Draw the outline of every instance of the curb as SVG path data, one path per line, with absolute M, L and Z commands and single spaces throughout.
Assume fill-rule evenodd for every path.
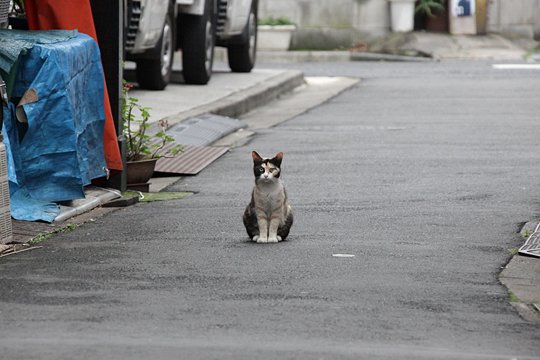
M 378 53 L 360 52 L 351 53 L 351 61 L 379 61 L 402 62 L 432 62 L 437 61 L 430 57 L 409 56 L 392 54 Z
M 289 92 L 305 83 L 304 76 L 301 71 L 294 70 L 290 70 L 282 74 L 278 75 L 263 83 L 260 83 L 244 91 L 233 94 L 218 101 L 213 104 L 214 110 L 210 112 L 220 115 L 234 117 L 244 114 L 255 108 L 266 104 L 276 99 L 284 93 Z
M 176 124 L 183 122 L 189 118 L 201 115 L 207 113 L 212 113 L 218 115 L 233 117 L 237 117 L 255 108 L 268 103 L 278 98 L 281 94 L 291 91 L 295 88 L 305 83 L 303 72 L 295 70 L 290 70 L 277 75 L 264 82 L 259 83 L 247 89 L 232 94 L 211 103 L 196 107 L 190 110 L 166 117 L 170 127 Z
M 431 57 L 415 56 L 402 55 L 386 53 L 363 52 L 351 51 L 341 51 L 338 50 L 334 51 L 264 51 L 258 53 L 258 60 L 262 63 L 281 63 L 314 62 L 337 62 L 360 61 L 379 61 L 402 62 L 433 62 L 438 60 Z
M 285 51 L 257 51 L 257 61 L 261 63 L 279 63 L 284 64 L 288 63 L 311 62 L 347 62 L 351 60 L 351 52 L 347 50 L 332 50 L 328 51 L 320 50 L 289 50 Z
M 528 321 L 535 323 L 540 323 L 540 292 L 536 291 L 540 282 L 538 275 L 538 270 L 534 270 L 538 265 L 538 258 L 515 254 L 510 259 L 498 276 L 499 281 L 506 287 L 511 296 L 509 300 L 511 304 L 522 317 Z M 522 237 L 535 229 L 540 222 L 536 220 L 525 223 L 520 233 Z

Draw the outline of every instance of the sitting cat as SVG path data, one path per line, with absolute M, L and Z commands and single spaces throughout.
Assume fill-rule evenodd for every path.
M 243 217 L 243 222 L 250 238 L 258 243 L 275 243 L 279 241 L 285 240 L 293 223 L 293 215 L 292 210 L 287 201 L 287 194 L 283 184 L 280 179 L 281 165 L 284 153 L 280 152 L 273 158 L 262 158 L 256 151 L 252 151 L 252 156 L 254 164 L 255 186 L 252 192 L 251 202 L 246 208 Z

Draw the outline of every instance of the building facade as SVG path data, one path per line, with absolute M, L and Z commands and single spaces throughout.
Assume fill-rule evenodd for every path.
M 293 37 L 291 45 L 291 49 L 331 49 L 348 48 L 359 42 L 366 42 L 390 32 L 390 10 L 388 0 L 259 0 L 259 19 L 271 16 L 278 17 L 286 17 L 297 25 L 297 30 Z M 487 32 L 497 32 L 511 33 L 540 40 L 540 0 L 487 0 Z

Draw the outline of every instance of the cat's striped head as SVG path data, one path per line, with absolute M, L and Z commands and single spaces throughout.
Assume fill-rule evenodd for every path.
M 279 179 L 281 171 L 281 165 L 283 157 L 283 153 L 279 152 L 275 157 L 271 158 L 264 158 L 259 155 L 256 151 L 252 151 L 252 156 L 254 164 L 254 173 L 256 182 L 260 180 L 266 182 L 270 182 Z

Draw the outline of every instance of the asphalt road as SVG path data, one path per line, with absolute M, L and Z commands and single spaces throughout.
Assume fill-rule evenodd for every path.
M 45 248 L 2 259 L 0 263 L 0 358 L 5 359 L 427 359 L 523 359 L 540 357 L 540 325 L 524 322 L 508 302 L 508 293 L 496 277 L 520 242 L 519 225 L 540 215 L 537 165 L 539 161 L 540 71 L 493 70 L 489 63 L 448 62 L 427 64 L 355 63 L 294 65 L 309 75 L 339 75 L 361 77 L 363 82 L 319 107 L 281 125 L 260 132 L 247 146 L 236 148 L 198 176 L 182 180 L 170 189 L 197 192 L 183 200 L 136 205 L 113 213 L 44 243 Z M 240 219 L 253 184 L 250 153 L 253 148 L 265 156 L 284 151 L 283 176 L 296 217 L 289 240 L 272 246 L 249 243 Z M 332 254 L 351 254 L 355 257 L 336 257 Z

